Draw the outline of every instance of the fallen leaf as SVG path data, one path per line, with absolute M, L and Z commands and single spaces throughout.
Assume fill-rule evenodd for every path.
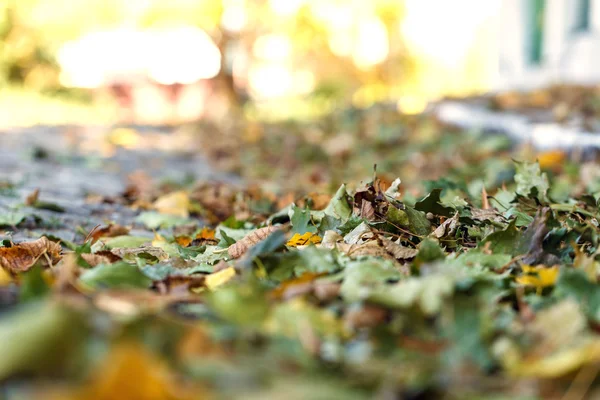
M 532 286 L 540 290 L 546 287 L 553 286 L 556 282 L 559 272 L 558 266 L 551 267 L 549 268 L 542 265 L 538 266 L 534 266 L 522 265 L 523 273 L 524 274 L 516 278 L 517 283 L 527 286 Z
M 189 212 L 190 200 L 188 194 L 184 191 L 176 191 L 160 197 L 153 203 L 153 208 L 160 213 L 185 218 L 189 217 Z
M 213 290 L 222 285 L 226 283 L 235 277 L 236 273 L 234 267 L 228 267 L 217 272 L 210 274 L 205 277 L 205 285 L 209 290 Z
M 49 240 L 45 235 L 39 239 L 31 242 L 24 242 L 8 247 L 0 247 L 0 266 L 11 273 L 23 272 L 28 270 L 35 265 L 38 260 L 42 262 L 46 265 L 53 265 L 61 259 L 60 253 L 62 249 L 60 245 Z
M 106 237 L 115 237 L 127 235 L 129 233 L 130 229 L 126 227 L 116 224 L 109 224 L 109 225 L 95 229 L 88 235 L 92 238 L 92 243 L 94 243 L 101 238 Z
M 271 234 L 281 228 L 277 226 L 268 226 L 256 230 L 247 235 L 232 245 L 228 247 L 228 253 L 231 258 L 235 259 L 240 257 L 251 247 L 265 239 Z
M 149 352 L 140 343 L 124 342 L 115 346 L 106 358 L 96 369 L 92 376 L 92 380 L 79 389 L 70 394 L 64 393 L 54 398 L 68 400 L 113 400 L 118 393 L 118 398 L 126 399 L 165 400 L 188 400 L 206 398 L 207 393 L 203 388 L 187 386 L 176 380 L 174 375 L 170 371 L 166 363 Z
M 310 244 L 316 244 L 321 243 L 322 240 L 321 237 L 316 234 L 309 232 L 302 234 L 297 233 L 293 235 L 293 237 L 285 245 L 291 247 L 296 247 L 305 245 Z

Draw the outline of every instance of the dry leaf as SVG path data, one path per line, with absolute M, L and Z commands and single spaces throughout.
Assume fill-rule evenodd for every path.
M 131 258 L 136 257 L 142 254 L 147 254 L 154 257 L 160 261 L 165 261 L 169 259 L 169 255 L 161 248 L 152 246 L 144 245 L 138 248 L 116 248 L 111 250 L 112 254 L 120 257 L 126 260 Z
M 130 229 L 126 227 L 116 224 L 110 224 L 106 226 L 99 228 L 93 230 L 89 235 L 92 239 L 92 243 L 94 243 L 98 240 L 103 237 L 114 237 L 126 235 L 129 233 Z
M 446 236 L 451 236 L 456 230 L 458 226 L 459 216 L 457 212 L 454 217 L 450 218 L 445 221 L 439 226 L 434 230 L 433 235 L 434 236 L 439 239 Z
M 147 351 L 141 344 L 131 342 L 117 345 L 111 352 L 106 359 L 96 370 L 91 381 L 74 393 L 63 393 L 59 396 L 49 398 L 69 400 L 111 400 L 116 398 L 127 399 L 148 399 L 181 400 L 207 398 L 207 392 L 201 386 L 189 387 L 176 380 L 165 362 Z
M 232 279 L 236 274 L 234 267 L 228 267 L 217 272 L 210 274 L 205 277 L 205 285 L 209 290 L 213 290 L 218 287 L 226 283 Z
M 189 236 L 185 235 L 180 235 L 182 236 L 175 236 L 175 242 L 179 245 L 183 247 L 187 247 L 192 243 L 193 239 Z
M 418 250 L 400 245 L 386 238 L 380 238 L 380 240 L 372 240 L 360 245 L 349 246 L 349 245 L 342 246 L 338 244 L 338 248 L 343 251 L 346 251 L 348 255 L 352 257 L 363 256 L 369 256 L 378 257 L 396 260 L 403 260 L 413 258 L 417 255 Z
M 117 256 L 109 252 L 105 252 L 111 255 L 99 254 L 91 254 L 87 253 L 81 254 L 81 257 L 92 267 L 102 264 L 110 264 L 121 259 Z
M 268 226 L 256 230 L 247 235 L 243 238 L 234 244 L 228 247 L 228 252 L 229 256 L 234 259 L 241 257 L 248 249 L 261 241 L 265 239 L 271 234 L 280 228 L 277 226 Z
M 195 239 L 204 240 L 215 240 L 215 230 L 211 229 L 207 227 L 205 227 L 196 235 Z
M 313 282 L 319 277 L 323 275 L 322 273 L 305 273 L 298 277 L 282 282 L 279 286 L 271 291 L 271 296 L 275 299 L 279 300 L 282 299 L 286 300 L 296 296 L 311 292 L 313 289 Z
M 36 189 L 30 194 L 26 197 L 25 204 L 29 206 L 34 206 L 37 202 L 39 198 L 40 191 L 39 187 L 38 189 Z
M 345 325 L 353 329 L 358 329 L 363 328 L 374 327 L 384 322 L 387 317 L 388 313 L 384 308 L 366 304 L 358 307 L 353 307 L 348 310 L 344 316 Z
M 322 240 L 321 237 L 316 234 L 309 232 L 302 234 L 296 233 L 286 244 L 287 246 L 292 247 L 296 247 L 311 244 L 316 244 L 321 243 Z
M 39 239 L 31 242 L 25 242 L 13 245 L 12 247 L 0 247 L 0 266 L 6 270 L 13 273 L 28 271 L 39 260 L 43 262 L 47 265 L 53 265 L 61 259 L 60 253 L 62 250 L 61 246 L 57 243 L 51 241 L 44 236 Z
M 362 218 L 366 220 L 371 221 L 375 219 L 375 211 L 372 204 L 366 200 L 362 199 L 359 215 Z
M 187 218 L 189 215 L 189 210 L 190 202 L 188 194 L 184 191 L 177 191 L 165 195 L 158 198 L 153 204 L 154 209 L 161 213 L 166 214 Z

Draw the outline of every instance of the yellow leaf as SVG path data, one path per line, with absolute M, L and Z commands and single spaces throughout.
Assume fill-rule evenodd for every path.
M 296 233 L 286 244 L 287 246 L 292 247 L 296 247 L 304 245 L 311 244 L 309 243 L 316 244 L 321 243 L 322 240 L 320 236 L 309 232 L 302 234 Z
M 9 273 L 5 270 L 1 268 L 0 269 L 0 287 L 6 286 L 10 285 L 13 281 L 13 279 Z
M 539 164 L 542 169 L 551 169 L 556 167 L 560 167 L 563 165 L 566 158 L 566 153 L 562 151 L 557 150 L 550 151 L 544 152 L 538 155 L 538 160 Z
M 559 272 L 558 266 L 548 268 L 544 266 L 531 266 L 525 265 L 522 267 L 524 275 L 517 277 L 516 282 L 523 285 L 535 287 L 539 289 L 554 285 L 557 279 Z
M 123 343 L 116 346 L 109 354 L 106 360 L 97 368 L 90 381 L 80 389 L 65 393 L 58 393 L 46 397 L 47 399 L 80 400 L 106 400 L 118 398 L 123 399 L 172 400 L 205 399 L 209 393 L 199 386 L 194 387 L 182 385 L 177 381 L 165 362 L 149 352 L 139 344 L 131 343 Z
M 188 194 L 184 191 L 177 191 L 165 195 L 158 198 L 153 204 L 154 209 L 161 213 L 166 214 L 187 218 L 189 215 L 189 208 L 190 202 Z
M 208 289 L 213 290 L 218 287 L 226 283 L 233 278 L 236 274 L 235 270 L 232 266 L 222 270 L 218 272 L 213 273 L 206 276 L 205 280 L 205 284 Z

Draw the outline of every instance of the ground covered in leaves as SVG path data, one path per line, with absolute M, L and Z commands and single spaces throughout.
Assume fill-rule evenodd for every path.
M 237 124 L 197 140 L 213 161 L 247 178 L 246 186 L 196 176 L 175 182 L 132 175 L 128 185 L 111 192 L 89 187 L 83 195 L 72 194 L 84 218 L 67 219 L 72 202 L 61 203 L 26 183 L 7 177 L 0 187 L 0 224 L 5 232 L 0 251 L 0 378 L 7 398 L 72 399 L 205 399 L 209 398 L 280 399 L 501 399 L 597 398 L 600 392 L 596 381 L 600 363 L 599 227 L 600 167 L 593 162 L 569 161 L 565 154 L 553 152 L 535 155 L 500 136 L 450 130 L 428 117 L 407 118 L 381 107 L 368 111 L 351 110 L 312 124 Z M 111 143 L 121 149 L 130 145 L 124 133 Z M 37 152 L 32 163 L 48 163 L 47 154 Z M 260 177 L 270 177 L 269 184 L 257 184 Z

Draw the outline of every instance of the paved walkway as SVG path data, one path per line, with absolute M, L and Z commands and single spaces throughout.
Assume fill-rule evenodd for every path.
M 112 196 L 122 193 L 126 186 L 128 176 L 135 171 L 143 171 L 156 181 L 169 179 L 179 183 L 187 179 L 204 180 L 232 180 L 236 178 L 214 171 L 200 153 L 198 142 L 191 136 L 164 128 L 139 127 L 117 131 L 104 127 L 35 127 L 31 128 L 0 131 L 0 217 L 7 213 L 21 212 L 29 216 L 14 233 L 11 228 L 0 227 L 0 240 L 12 237 L 16 240 L 29 237 L 36 237 L 43 233 L 51 233 L 72 241 L 77 226 L 88 229 L 109 219 L 129 224 L 136 215 L 131 209 L 117 204 L 89 203 L 85 201 L 89 194 Z M 66 210 L 62 213 L 23 206 L 26 197 L 36 189 L 40 189 L 40 201 L 53 202 Z

